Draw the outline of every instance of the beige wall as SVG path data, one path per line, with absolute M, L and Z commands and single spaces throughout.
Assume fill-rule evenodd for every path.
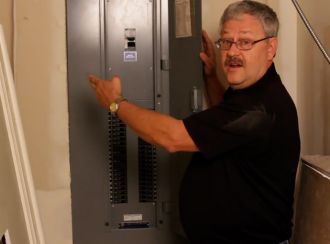
M 303 154 L 330 154 L 330 69 L 330 65 L 327 63 L 306 29 L 301 20 L 299 20 L 298 25 L 298 78 L 299 82 L 298 91 L 298 97 L 302 144 L 302 148 Z M 330 54 L 330 24 L 329 17 L 330 1 L 318 1 L 300 0 L 301 6 L 317 34 L 327 49 Z
M 69 156 L 68 133 L 68 107 L 66 61 L 66 49 L 65 0 L 50 1 L 30 0 L 30 1 L 16 1 L 16 59 L 15 74 L 17 93 L 22 116 L 24 130 L 32 168 L 42 220 L 44 227 L 46 243 L 72 243 L 71 224 L 71 210 Z
M 66 69 L 65 6 L 65 0 L 48 1 L 34 0 L 19 1 L 7 0 L 0 0 L 0 20 L 4 25 L 10 53 L 13 53 L 13 40 L 16 40 L 15 51 L 15 56 L 10 58 L 16 61 L 14 65 L 16 90 L 28 149 L 37 196 L 47 244 L 58 243 L 72 243 L 71 222 L 71 209 L 69 158 L 68 133 L 68 107 Z M 15 12 L 15 20 L 12 19 Z M 13 8 L 15 1 L 15 10 Z
M 68 125 L 67 89 L 66 76 L 65 11 L 65 1 L 36 1 L 18 1 L 16 5 L 16 10 L 17 36 L 15 77 L 17 86 L 17 92 L 24 124 L 28 147 L 35 180 L 36 188 L 45 190 L 69 187 Z

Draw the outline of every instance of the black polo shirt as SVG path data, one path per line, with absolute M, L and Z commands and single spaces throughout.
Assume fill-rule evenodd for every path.
M 260 80 L 246 89 L 234 90 L 230 88 L 225 92 L 223 101 L 219 105 L 184 119 L 184 124 L 188 132 L 201 151 L 194 154 L 191 162 L 187 169 L 182 183 L 180 195 L 180 212 L 183 226 L 192 243 L 201 243 L 240 244 L 251 243 L 274 244 L 290 238 L 292 226 L 293 206 L 293 197 L 295 181 L 295 176 L 300 154 L 300 144 L 297 114 L 295 106 L 279 77 L 273 64 Z

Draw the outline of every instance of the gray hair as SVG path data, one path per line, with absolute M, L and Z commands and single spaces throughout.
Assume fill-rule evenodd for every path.
M 245 0 L 241 1 L 235 2 L 229 5 L 225 10 L 220 20 L 220 24 L 219 29 L 221 34 L 223 26 L 227 21 L 233 19 L 237 19 L 243 14 L 248 14 L 253 16 L 259 19 L 262 24 L 266 36 L 271 36 L 276 37 L 278 33 L 279 27 L 279 23 L 277 15 L 272 8 L 265 4 L 255 1 L 250 1 Z

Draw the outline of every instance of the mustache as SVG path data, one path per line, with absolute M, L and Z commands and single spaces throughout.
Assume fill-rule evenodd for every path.
M 243 59 L 242 61 L 239 57 L 235 56 L 229 56 L 231 57 L 227 57 L 225 61 L 225 65 L 227 66 L 232 65 L 238 65 L 242 66 L 243 64 Z

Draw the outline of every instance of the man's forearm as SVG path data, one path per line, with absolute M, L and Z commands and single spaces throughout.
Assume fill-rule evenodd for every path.
M 158 145 L 164 148 L 170 152 L 183 151 L 199 151 L 195 144 L 192 140 L 187 131 L 184 125 L 182 120 L 178 120 L 170 116 L 163 114 L 150 110 L 142 108 L 131 103 L 126 101 L 125 101 L 120 104 L 119 110 L 117 114 L 120 119 L 138 134 L 141 138 L 150 143 Z

